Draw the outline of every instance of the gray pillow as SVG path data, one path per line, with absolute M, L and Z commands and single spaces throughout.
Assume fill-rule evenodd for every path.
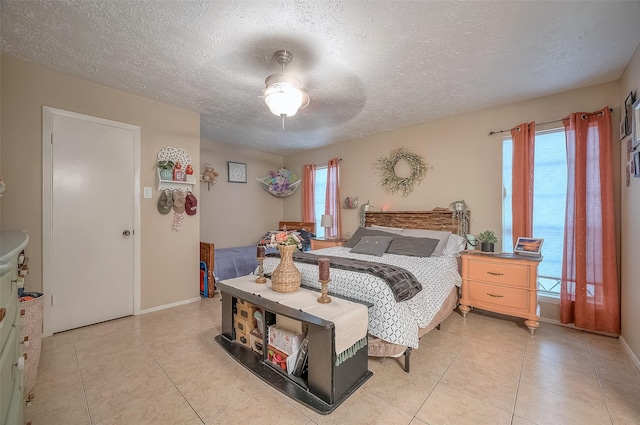
M 439 243 L 439 239 L 434 239 L 422 237 L 412 237 L 395 235 L 390 245 L 387 250 L 387 253 L 392 254 L 420 257 L 430 257 Z
M 369 228 L 359 227 L 350 239 L 344 243 L 343 247 L 350 248 L 354 248 L 360 241 L 362 237 L 369 236 L 384 236 L 393 237 L 397 235 L 379 230 L 374 230 Z
M 392 237 L 382 236 L 366 236 L 361 238 L 359 242 L 349 251 L 352 253 L 356 253 L 361 254 L 372 255 L 380 257 L 384 254 L 392 240 Z
M 422 229 L 405 229 L 402 233 L 403 236 L 418 237 L 425 237 L 434 239 L 438 239 L 440 241 L 437 246 L 432 255 L 433 256 L 440 256 L 445 248 L 450 235 L 451 235 L 451 231 L 441 231 Z

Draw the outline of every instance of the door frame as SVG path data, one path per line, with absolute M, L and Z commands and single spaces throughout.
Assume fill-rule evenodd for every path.
M 53 117 L 56 115 L 133 131 L 134 135 L 134 179 L 133 250 L 133 313 L 138 316 L 141 312 L 140 275 L 140 242 L 141 238 L 140 221 L 140 127 L 133 125 L 82 114 L 50 107 L 43 105 L 42 162 L 43 167 L 42 208 L 42 264 L 44 307 L 43 336 L 51 336 L 53 327 L 52 288 L 52 257 L 53 251 L 52 230 L 53 226 L 52 213 L 52 184 L 53 180 L 52 147 Z

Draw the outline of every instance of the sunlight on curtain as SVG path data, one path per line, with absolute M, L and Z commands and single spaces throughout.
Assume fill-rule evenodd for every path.
M 561 323 L 573 323 L 580 328 L 617 334 L 620 330 L 615 238 L 611 133 L 611 115 L 608 107 L 594 113 L 573 113 L 563 121 L 566 135 L 568 174 L 567 199 L 561 301 Z
M 511 130 L 513 143 L 512 174 L 512 244 L 515 244 L 518 237 L 533 237 L 533 231 L 534 161 L 535 143 L 535 122 L 521 124 Z
M 315 182 L 316 166 L 313 164 L 306 164 L 303 166 L 302 185 L 302 221 L 309 222 L 315 222 Z
M 325 214 L 329 214 L 332 215 L 333 221 L 333 227 L 329 229 L 330 235 L 325 235 L 325 237 L 338 238 L 342 238 L 341 223 L 341 205 L 339 185 L 339 158 L 334 158 L 329 161 L 327 171 L 327 185 L 325 205 Z

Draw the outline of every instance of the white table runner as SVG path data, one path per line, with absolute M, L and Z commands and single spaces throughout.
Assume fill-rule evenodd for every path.
M 243 291 L 253 294 L 295 309 L 300 310 L 314 316 L 334 323 L 335 329 L 335 349 L 338 356 L 342 353 L 367 336 L 368 316 L 368 309 L 365 305 L 335 297 L 331 297 L 333 302 L 326 304 L 316 302 L 321 293 L 302 288 L 292 293 L 281 293 L 273 290 L 270 279 L 268 279 L 266 284 L 255 284 L 256 276 L 250 275 L 222 281 L 223 283 Z

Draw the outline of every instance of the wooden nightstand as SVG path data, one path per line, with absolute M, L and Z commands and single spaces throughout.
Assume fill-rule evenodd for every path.
M 311 238 L 311 250 L 315 250 L 320 249 L 332 247 L 341 246 L 345 243 L 346 239 L 337 239 L 315 238 Z
M 533 335 L 539 326 L 539 308 L 537 300 L 537 267 L 542 258 L 505 253 L 501 254 L 484 254 L 467 252 L 462 254 L 462 296 L 460 302 L 460 309 L 464 316 L 470 311 L 470 307 L 475 307 L 494 312 L 518 317 L 525 318 L 525 324 Z

